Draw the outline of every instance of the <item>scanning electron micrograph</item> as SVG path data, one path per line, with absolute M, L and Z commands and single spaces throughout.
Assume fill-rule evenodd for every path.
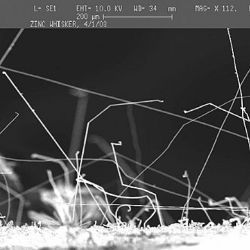
M 52 30 L 0 29 L 0 225 L 0 249 L 184 249 L 237 248 L 247 249 L 249 236 L 250 172 L 249 164 L 250 160 L 249 118 L 250 96 L 249 80 L 250 66 L 250 34 L 248 29 L 120 29 L 98 30 Z

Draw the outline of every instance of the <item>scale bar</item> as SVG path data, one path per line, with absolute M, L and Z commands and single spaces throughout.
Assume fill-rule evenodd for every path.
M 129 18 L 133 19 L 131 18 L 136 18 L 140 19 L 140 18 L 144 19 L 148 18 L 153 19 L 164 19 L 162 18 L 167 19 L 173 19 L 173 15 L 169 15 L 171 16 L 104 16 L 104 18 L 122 18 L 120 19 L 125 18 L 131 19 Z

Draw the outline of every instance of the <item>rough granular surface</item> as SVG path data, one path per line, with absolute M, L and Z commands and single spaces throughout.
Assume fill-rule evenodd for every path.
M 178 223 L 163 227 L 158 227 L 138 228 L 131 226 L 112 226 L 108 227 L 100 226 L 93 226 L 87 229 L 73 227 L 75 228 L 63 226 L 55 228 L 45 228 L 37 226 L 28 226 L 16 227 L 9 225 L 0 227 L 0 249 L 44 249 L 42 250 L 51 249 L 80 249 L 121 250 L 125 250 L 175 249 L 193 249 L 197 250 L 202 249 L 234 249 L 238 248 L 243 249 L 249 249 L 250 228 L 250 224 L 233 226 L 229 223 L 224 222 L 222 225 L 212 225 L 204 226 L 200 223 L 191 223 L 189 226 Z

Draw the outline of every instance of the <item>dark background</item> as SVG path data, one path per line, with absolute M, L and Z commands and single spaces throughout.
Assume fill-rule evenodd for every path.
M 211 109 L 209 107 L 187 115 L 182 111 L 210 102 L 219 105 L 233 98 L 237 89 L 237 82 L 235 76 L 228 37 L 225 29 L 189 29 L 121 30 L 25 30 L 2 66 L 58 80 L 79 87 L 132 101 L 152 99 L 164 99 L 164 103 L 148 104 L 153 107 L 193 118 Z M 27 158 L 34 152 L 54 157 L 63 157 L 41 126 L 4 76 L 0 76 L 0 125 L 1 129 L 17 112 L 21 115 L 0 137 L 0 150 L 6 157 Z M 246 140 L 222 132 L 197 188 L 217 200 L 222 199 L 226 196 L 236 196 L 240 198 L 250 182 L 249 151 Z M 72 96 L 69 88 L 58 86 L 48 82 L 9 72 L 9 74 L 64 149 L 68 153 L 76 105 L 76 97 Z M 218 131 L 194 122 L 185 128 L 168 151 L 153 167 L 183 180 L 182 175 L 187 169 L 193 186 L 206 158 Z M 149 164 L 163 151 L 177 131 L 186 121 L 182 119 L 134 106 L 133 110 L 138 132 L 138 137 L 142 155 L 142 163 Z M 125 107 L 110 109 L 91 126 L 89 135 L 100 135 L 109 143 L 121 140 L 124 144 L 116 150 L 134 159 L 135 155 Z M 62 173 L 57 165 L 45 163 L 18 163 L 17 171 L 26 190 L 47 179 L 46 168 L 52 168 L 55 175 Z M 242 79 L 250 64 L 250 30 L 231 30 L 239 74 Z M 86 169 L 87 178 L 109 188 L 117 177 L 114 167 L 106 163 L 97 163 Z M 155 173 L 147 171 L 143 179 L 151 184 L 187 195 L 187 188 Z M 89 94 L 86 120 L 90 119 L 108 105 L 118 102 L 111 99 Z M 179 206 L 185 204 L 185 199 L 152 189 L 158 194 L 161 204 L 168 206 Z M 0 30 L 0 56 L 4 53 L 16 34 L 18 30 Z M 229 117 L 224 127 L 244 136 L 243 124 L 240 119 Z M 201 120 L 219 127 L 226 113 L 216 111 Z M 98 158 L 104 154 L 95 144 L 87 143 L 86 157 Z M 250 94 L 248 78 L 243 87 L 244 96 Z M 232 110 L 240 115 L 239 100 Z M 175 218 L 179 217 L 181 212 L 170 212 Z M 246 97 L 245 104 L 248 110 L 250 100 Z

